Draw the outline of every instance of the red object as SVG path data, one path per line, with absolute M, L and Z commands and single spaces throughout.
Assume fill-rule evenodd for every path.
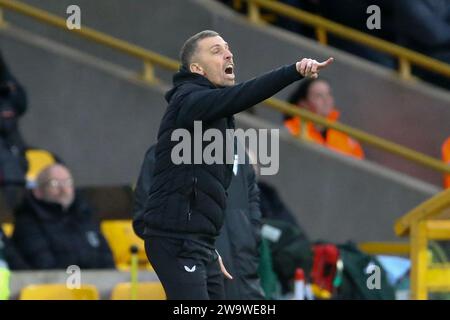
M 295 278 L 296 282 L 298 280 L 302 280 L 304 281 L 305 279 L 304 270 L 300 268 L 297 268 L 295 272 Z
M 339 258 L 339 252 L 338 248 L 334 245 L 330 244 L 319 244 L 313 246 L 314 257 L 313 266 L 311 273 L 312 282 L 320 287 L 320 288 L 325 289 L 330 292 L 333 292 L 333 281 L 336 275 L 336 265 Z
M 294 277 L 295 281 L 294 296 L 294 300 L 304 300 L 305 298 L 305 275 L 303 269 L 299 268 L 297 268 L 295 272 L 295 276 Z

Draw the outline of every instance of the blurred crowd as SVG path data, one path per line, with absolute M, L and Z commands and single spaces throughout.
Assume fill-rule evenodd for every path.
M 71 171 L 60 157 L 51 151 L 28 145 L 20 130 L 20 120 L 27 110 L 27 95 L 22 85 L 12 74 L 2 56 L 0 55 L 0 194 L 13 216 L 14 231 L 7 237 L 0 226 L 0 277 L 8 277 L 6 270 L 64 269 L 71 265 L 77 265 L 83 269 L 115 269 L 115 265 L 111 248 L 101 231 L 97 212 L 77 190 Z M 353 243 L 337 244 L 309 239 L 296 217 L 285 204 L 274 187 L 248 172 L 252 168 L 242 168 L 246 188 L 231 191 L 230 207 L 222 236 L 218 243 L 237 279 L 235 287 L 228 287 L 229 298 L 260 298 L 260 284 L 254 284 L 259 275 L 266 298 L 278 298 L 293 291 L 293 275 L 299 266 L 312 276 L 310 281 L 317 286 L 316 296 L 325 298 L 358 299 L 392 298 L 392 282 L 389 286 L 385 275 L 386 290 L 375 293 L 364 289 L 360 284 L 366 280 L 362 274 L 354 271 L 377 261 L 357 250 Z M 319 15 L 358 30 L 401 45 L 450 64 L 450 0 L 389 1 L 385 0 L 284 0 L 282 2 Z M 302 135 L 306 139 L 342 155 L 361 160 L 365 159 L 365 152 L 359 142 L 344 133 L 305 121 L 299 117 L 285 116 L 283 122 L 286 130 L 294 136 Z M 322 78 L 301 81 L 289 98 L 290 103 L 334 122 L 339 120 L 340 114 L 333 95 L 331 81 Z M 397 63 L 393 58 L 354 43 L 330 35 L 328 44 L 394 69 Z M 272 23 L 310 38 L 315 38 L 314 30 L 288 19 L 276 17 Z M 374 4 L 381 8 L 381 30 L 369 30 L 366 25 L 368 6 Z M 448 80 L 416 68 L 416 75 L 443 87 L 450 88 Z M 248 199 L 239 199 L 251 189 L 252 195 L 257 191 L 258 213 L 248 209 Z M 442 160 L 450 164 L 450 136 L 442 145 Z M 355 269 L 338 270 L 338 259 L 345 259 L 345 265 L 354 265 Z M 445 175 L 443 187 L 450 188 L 450 175 Z M 221 1 L 236 8 L 237 1 Z M 283 235 L 274 241 L 273 233 Z M 245 8 L 242 2 L 238 8 L 244 12 Z M 255 237 L 243 237 L 249 232 Z M 236 230 L 243 230 L 237 236 Z
M 317 15 L 359 31 L 399 45 L 446 63 L 450 64 L 450 0 L 416 0 L 412 1 L 402 0 L 391 1 L 385 0 L 274 0 Z M 360 44 L 329 34 L 328 39 L 329 45 L 343 50 L 390 68 L 396 68 L 398 61 L 390 56 Z M 314 29 L 288 18 L 269 14 L 267 20 L 272 23 L 283 28 L 309 38 L 317 38 Z M 450 89 L 450 80 L 418 67 L 413 67 L 413 73 L 417 76 L 442 88 Z M 367 13 L 367 8 L 372 5 L 380 7 L 380 29 L 368 29 L 367 20 L 373 12 Z M 245 1 L 233 0 L 220 0 L 224 3 L 244 13 L 247 9 Z
M 77 191 L 70 171 L 59 157 L 49 151 L 27 144 L 20 129 L 20 120 L 27 111 L 27 95 L 22 85 L 12 74 L 2 56 L 0 55 L 0 194 L 2 206 L 0 221 L 4 223 L 7 212 L 13 212 L 13 232 L 8 237 L 0 225 L 0 264 L 0 276 L 7 278 L 8 274 L 5 270 L 65 269 L 70 265 L 77 265 L 82 269 L 115 268 L 112 253 L 107 242 L 101 233 L 97 216 L 93 209 Z M 0 294 L 5 292 L 5 288 L 0 288 Z M 2 285 L 7 281 L 0 279 Z

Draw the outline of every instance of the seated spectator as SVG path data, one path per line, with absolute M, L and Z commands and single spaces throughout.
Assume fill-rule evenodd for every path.
M 78 265 L 81 269 L 106 268 L 114 268 L 114 263 L 111 251 L 105 239 L 101 233 L 98 222 L 94 222 L 94 213 L 92 208 L 75 192 L 73 180 L 71 174 L 67 168 L 60 164 L 54 164 L 44 169 L 38 176 L 35 188 L 28 192 L 23 203 L 15 212 L 15 227 L 12 239 L 32 268 L 37 269 L 65 269 L 71 265 Z
M 20 202 L 23 194 L 25 174 L 27 170 L 27 162 L 25 156 L 25 151 L 26 147 L 18 128 L 18 123 L 19 117 L 25 113 L 27 105 L 25 92 L 22 87 L 10 73 L 0 53 L 0 187 L 3 196 L 8 206 L 12 209 Z
M 329 129 L 306 121 L 306 126 L 303 130 L 301 127 L 301 122 L 299 117 L 286 117 L 284 123 L 290 133 L 296 136 L 303 132 L 306 134 L 306 138 L 314 142 L 322 145 L 337 152 L 359 159 L 364 159 L 364 151 L 358 142 L 346 134 L 333 129 Z M 289 102 L 304 108 L 333 122 L 338 120 L 339 116 L 339 112 L 334 105 L 334 98 L 331 92 L 330 86 L 326 80 L 322 79 L 305 79 L 300 84 L 297 89 L 290 97 Z
M 442 160 L 449 165 L 450 165 L 450 137 L 448 137 L 442 146 Z M 450 188 L 450 174 L 445 174 L 444 177 L 444 188 Z
M 448 64 L 450 63 L 450 0 L 417 0 L 413 1 L 399 0 L 393 2 L 395 6 L 396 22 L 396 30 L 397 42 L 401 45 L 422 53 L 433 58 L 440 60 Z M 417 74 L 426 80 L 450 90 L 450 81 L 448 78 L 417 68 Z

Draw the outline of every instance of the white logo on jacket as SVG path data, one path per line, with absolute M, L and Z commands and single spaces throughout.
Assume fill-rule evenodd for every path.
M 191 273 L 196 271 L 196 265 L 192 266 L 194 267 L 189 268 L 188 266 L 184 266 L 184 268 L 186 271 Z

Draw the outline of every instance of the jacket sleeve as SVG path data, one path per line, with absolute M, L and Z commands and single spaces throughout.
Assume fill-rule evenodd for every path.
M 14 109 L 18 115 L 20 115 L 24 114 L 27 109 L 27 96 L 25 91 L 21 84 L 8 72 L 8 73 L 3 81 L 13 86 L 9 96 L 9 101 Z
M 31 217 L 25 216 L 16 217 L 15 226 L 13 236 L 13 241 L 17 246 L 17 248 L 21 251 L 31 268 L 36 269 L 51 269 L 56 268 L 57 264 L 56 259 L 47 240 L 41 230 L 37 221 Z
M 201 121 L 210 122 L 222 118 L 228 117 L 245 110 L 267 99 L 295 81 L 302 79 L 302 76 L 297 72 L 295 64 L 281 67 L 251 80 L 230 87 L 210 89 L 212 88 L 197 90 L 180 97 L 181 108 L 177 116 L 177 126 L 182 127 L 192 127 L 194 121 Z

